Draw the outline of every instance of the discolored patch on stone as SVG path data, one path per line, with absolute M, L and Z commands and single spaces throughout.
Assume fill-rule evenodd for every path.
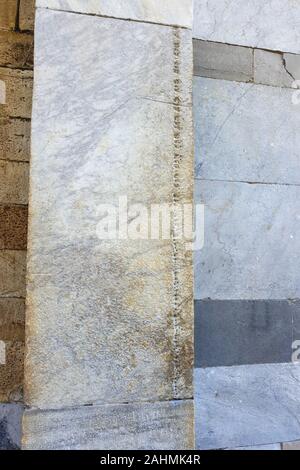
M 33 65 L 33 36 L 28 34 L 22 34 L 15 32 L 5 32 L 0 30 L 0 66 L 4 67 L 32 69 Z
M 27 224 L 28 212 L 27 207 L 23 206 L 18 206 L 0 205 L 0 249 L 17 250 L 26 250 L 27 242 Z
M 29 450 L 118 450 L 128 450 L 132 449 L 139 450 L 192 450 L 194 446 L 194 413 L 193 400 L 189 401 L 162 402 L 116 405 L 93 406 L 81 407 L 71 409 L 54 411 L 29 411 L 25 413 L 23 420 L 23 433 L 22 448 Z
M 30 121 L 19 119 L 7 118 L 3 117 L 5 118 L 0 118 L 0 159 L 6 160 L 21 161 L 29 161 L 30 157 L 30 135 L 31 125 Z

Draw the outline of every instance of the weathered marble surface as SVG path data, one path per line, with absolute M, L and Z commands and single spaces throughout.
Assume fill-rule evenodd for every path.
M 298 130 L 300 126 L 300 119 L 299 106 L 293 104 L 292 99 L 294 90 L 194 77 L 194 108 L 195 130 L 196 166 L 196 178 L 237 181 L 300 184 L 300 179 L 298 145 Z
M 258 0 L 252 0 L 248 2 L 244 0 L 194 0 L 194 17 L 193 36 L 196 38 L 214 41 L 288 52 L 300 53 L 300 32 L 299 28 L 300 18 L 300 3 L 296 0 L 270 0 L 266 1 Z
M 175 25 L 188 28 L 192 28 L 193 0 L 102 0 L 36 0 L 37 7 L 45 7 L 49 8 L 104 16 L 142 21 L 164 24 Z
M 11 404 L 0 404 L 0 450 L 17 450 L 20 448 L 21 432 L 21 423 L 23 412 L 23 407 L 19 405 Z
M 23 432 L 25 436 L 22 442 L 22 449 L 47 450 L 152 450 L 176 450 L 193 449 L 194 435 L 193 419 L 194 419 L 193 401 L 169 402 L 82 407 L 64 410 L 50 411 L 30 411 L 25 413 L 23 420 Z
M 118 196 L 127 195 L 129 203 L 172 202 L 174 190 L 180 201 L 191 201 L 193 185 L 192 117 L 191 102 L 192 42 L 189 30 L 67 13 L 41 9 L 37 11 L 36 33 L 35 91 L 33 115 L 28 281 L 26 400 L 29 405 L 48 408 L 94 403 L 160 400 L 192 397 L 193 327 L 192 256 L 178 241 L 176 260 L 178 286 L 174 281 L 174 247 L 172 241 L 100 241 L 96 235 L 96 228 L 101 219 L 100 203 L 118 203 Z M 179 138 L 182 157 L 174 180 L 175 143 Z
M 17 0 L 1 0 L 0 3 L 0 30 L 11 30 L 15 28 L 16 24 L 17 7 L 18 3 Z
M 195 255 L 195 269 L 196 299 L 295 299 L 300 297 L 300 287 L 299 270 L 294 256 L 300 249 L 300 240 L 299 236 L 300 222 L 299 206 L 294 202 L 300 199 L 300 186 L 293 186 L 235 183 L 229 182 L 197 181 L 196 190 L 196 200 L 204 203 L 206 207 L 205 216 L 205 235 L 204 248 Z
M 259 445 L 275 442 L 284 442 L 298 439 L 300 434 L 299 411 L 300 376 L 300 364 L 265 364 L 259 365 L 195 369 L 196 442 L 198 449 L 212 449 Z

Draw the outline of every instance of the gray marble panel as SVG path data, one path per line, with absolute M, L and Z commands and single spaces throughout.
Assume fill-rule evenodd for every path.
M 241 0 L 194 0 L 194 21 L 193 34 L 195 38 L 227 43 L 280 51 L 300 53 L 300 33 L 299 29 L 300 19 L 300 5 L 298 1 L 292 0 L 253 0 L 249 1 Z
M 300 250 L 300 214 L 297 202 L 300 197 L 300 186 L 254 184 L 210 181 L 197 181 L 196 190 L 196 200 L 205 204 L 205 229 L 204 246 L 201 251 L 196 252 L 195 261 L 195 299 L 277 299 L 296 299 L 300 297 L 300 278 L 296 255 Z
M 30 411 L 25 413 L 23 424 L 24 431 L 26 436 L 22 442 L 23 449 L 44 450 L 165 450 L 178 450 L 193 449 L 194 433 L 193 419 L 194 410 L 192 401 L 178 401 L 174 402 L 95 406 L 84 407 L 55 411 Z
M 298 132 L 300 125 L 300 118 L 299 105 L 293 104 L 294 89 L 283 89 L 258 85 L 194 77 L 194 86 L 195 145 L 196 149 L 196 178 L 215 179 L 237 181 L 300 184 L 300 178 Z
M 163 24 L 168 24 L 180 26 L 188 28 L 192 28 L 193 0 L 101 0 L 36 0 L 36 6 L 67 11 L 90 14 L 141 21 Z
M 299 439 L 300 433 L 299 413 L 300 409 L 299 397 L 300 391 L 300 364 L 271 364 L 267 365 L 257 365 L 195 369 L 196 432 L 196 443 L 198 449 L 216 449 L 220 448 L 263 445 L 275 442 L 285 442 Z

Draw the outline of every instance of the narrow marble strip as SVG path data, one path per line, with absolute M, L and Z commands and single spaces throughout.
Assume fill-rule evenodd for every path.
M 36 6 L 52 9 L 97 15 L 101 16 L 132 20 L 177 26 L 192 29 L 193 4 L 192 0 L 113 0 L 37 0 Z
M 193 419 L 193 401 L 173 401 L 138 404 L 92 406 L 81 407 L 56 411 L 26 411 L 23 420 L 23 432 L 24 436 L 22 444 L 22 448 L 26 450 L 130 450 L 178 450 L 193 449 L 194 434 Z

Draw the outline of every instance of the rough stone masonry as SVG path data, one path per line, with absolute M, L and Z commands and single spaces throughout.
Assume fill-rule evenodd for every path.
M 23 420 L 23 449 L 194 449 L 193 372 L 193 286 L 192 253 L 186 250 L 185 243 L 173 236 L 168 240 L 99 240 L 96 233 L 100 203 L 116 204 L 120 196 L 126 195 L 129 203 L 192 203 L 193 197 L 192 53 L 192 1 L 76 1 L 38 0 L 37 5 L 35 31 L 35 84 L 34 88 L 30 185 L 26 329 L 27 350 L 25 365 L 25 400 L 28 407 Z
M 16 449 L 20 447 L 21 419 L 23 410 L 23 369 L 25 318 L 25 278 L 27 235 L 28 172 L 30 153 L 30 131 L 33 55 L 33 28 L 34 2 L 30 0 L 0 0 L 0 7 L 0 351 L 0 449 Z

